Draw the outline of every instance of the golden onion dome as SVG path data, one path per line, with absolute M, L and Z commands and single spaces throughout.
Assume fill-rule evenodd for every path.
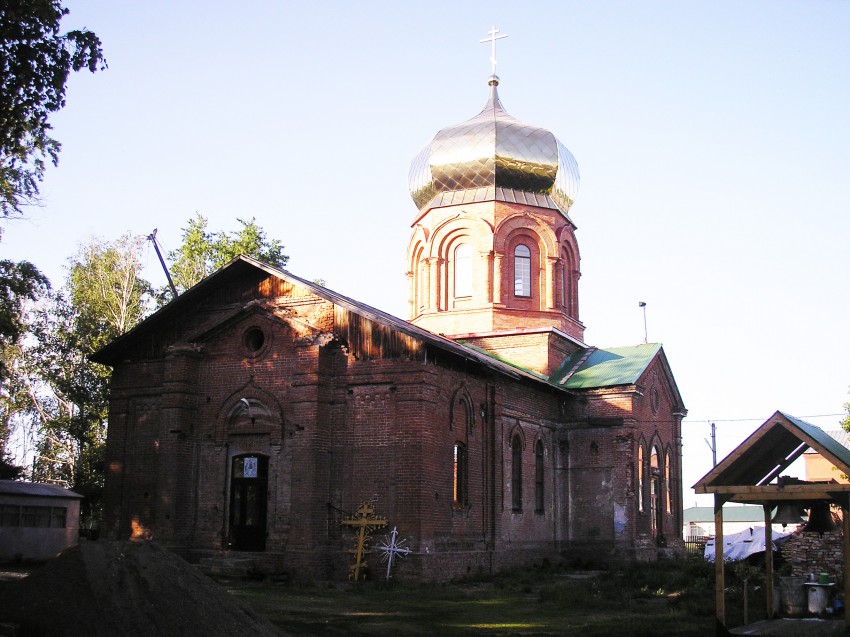
M 550 131 L 527 124 L 511 116 L 504 109 L 497 94 L 498 76 L 492 75 L 489 80 L 491 90 L 488 102 L 480 113 L 468 121 L 442 129 L 412 160 L 409 176 L 409 188 L 413 199 L 420 211 L 432 208 L 480 201 L 501 200 L 557 209 L 566 216 L 578 191 L 579 173 L 575 158 Z

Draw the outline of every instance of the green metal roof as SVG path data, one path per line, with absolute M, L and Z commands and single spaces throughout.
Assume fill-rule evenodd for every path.
M 567 389 L 586 389 L 635 384 L 661 349 L 661 344 L 653 343 L 634 346 L 603 349 L 593 349 L 588 356 L 586 349 L 575 353 L 551 376 L 551 382 Z M 579 369 L 573 370 L 577 364 Z M 585 361 L 581 361 L 586 356 Z
M 780 498 L 764 489 L 773 485 L 779 493 L 783 488 L 800 490 L 799 485 L 784 487 L 773 483 L 777 477 L 809 447 L 819 453 L 830 463 L 845 474 L 850 474 L 850 450 L 818 427 L 793 416 L 777 411 L 773 415 L 715 467 L 695 484 L 694 488 L 697 493 L 729 493 L 741 502 L 750 493 L 757 493 L 751 487 L 759 488 L 756 499 L 762 501 Z M 829 484 L 828 491 L 850 491 L 850 485 Z M 801 488 L 817 487 L 818 483 L 804 483 Z M 736 495 L 735 489 L 741 489 Z
M 832 454 L 835 458 L 839 460 L 846 466 L 850 465 L 850 450 L 826 432 L 820 428 L 807 422 L 780 411 L 779 413 L 796 426 L 812 438 L 824 448 L 819 452 L 824 450 Z
M 723 505 L 723 522 L 750 522 L 764 524 L 764 511 L 761 505 Z M 695 523 L 706 522 L 714 523 L 714 508 L 711 506 L 695 506 L 683 510 L 683 522 L 686 524 L 693 522 Z

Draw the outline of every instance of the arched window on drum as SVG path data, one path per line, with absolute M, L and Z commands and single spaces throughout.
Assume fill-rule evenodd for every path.
M 531 297 L 531 252 L 527 245 L 519 244 L 514 251 L 514 295 L 518 297 Z
M 467 297 L 472 295 L 472 247 L 468 244 L 459 244 L 454 251 L 454 279 L 453 284 L 455 297 Z

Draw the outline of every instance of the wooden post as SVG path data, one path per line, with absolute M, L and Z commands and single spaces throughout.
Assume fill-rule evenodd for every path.
M 765 530 L 765 579 L 767 619 L 773 619 L 776 608 L 774 610 L 774 560 L 772 546 L 772 529 L 771 512 L 772 508 L 770 502 L 763 502 Z
M 724 574 L 724 547 L 723 524 L 723 515 L 722 510 L 723 500 L 719 494 L 715 494 L 714 507 L 715 541 L 715 594 L 716 616 L 716 635 L 725 634 L 725 606 L 724 591 L 725 587 Z
M 844 569 L 843 577 L 845 626 L 845 630 L 850 629 L 850 596 L 850 496 L 847 496 L 842 503 L 842 541 L 843 547 Z

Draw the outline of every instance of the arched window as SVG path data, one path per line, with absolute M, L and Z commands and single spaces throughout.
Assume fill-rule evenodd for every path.
M 468 457 L 466 445 L 460 442 L 455 442 L 453 452 L 453 498 L 452 507 L 456 509 L 464 508 L 468 501 Z
M 637 489 L 638 499 L 638 509 L 641 514 L 644 510 L 644 452 L 643 445 L 639 443 L 638 454 L 638 469 L 637 473 L 638 479 Z
M 521 512 L 523 507 L 522 498 L 522 441 L 519 435 L 515 435 L 512 440 L 511 444 L 512 450 L 512 510 L 515 512 Z
M 526 246 L 521 244 L 516 246 L 514 253 L 514 266 L 515 296 L 526 297 L 531 297 L 531 250 Z
M 418 298 L 419 310 L 420 312 L 426 309 L 428 305 L 429 283 L 429 274 L 428 265 L 426 260 L 423 256 L 418 263 Z
M 468 244 L 462 244 L 457 246 L 454 252 L 454 297 L 460 297 L 472 296 L 472 247 Z
M 411 267 L 413 290 L 412 288 L 413 302 L 413 307 L 414 313 L 418 313 L 423 307 L 422 299 L 423 297 L 423 288 L 422 284 L 423 280 L 422 271 L 422 255 L 423 251 L 421 247 L 415 251 Z
M 567 312 L 569 308 L 568 295 L 568 265 L 565 257 L 562 257 L 562 262 L 560 270 L 559 285 L 560 297 L 561 305 Z
M 561 259 L 562 265 L 560 273 L 560 280 L 561 298 L 562 306 L 567 314 L 573 318 L 577 318 L 576 313 L 574 292 L 574 285 L 572 280 L 573 266 L 573 261 L 570 257 L 570 252 L 565 249 L 561 251 Z
M 661 453 L 657 446 L 653 445 L 650 458 L 650 524 L 652 533 L 654 537 L 658 537 L 661 532 L 662 526 L 662 497 L 661 486 L 662 476 Z
M 542 440 L 537 440 L 535 447 L 535 511 L 538 513 L 543 513 L 545 509 L 544 498 L 544 450 Z
M 669 448 L 665 456 L 665 484 L 666 506 L 666 510 L 669 515 L 672 511 L 671 479 L 671 464 Z

